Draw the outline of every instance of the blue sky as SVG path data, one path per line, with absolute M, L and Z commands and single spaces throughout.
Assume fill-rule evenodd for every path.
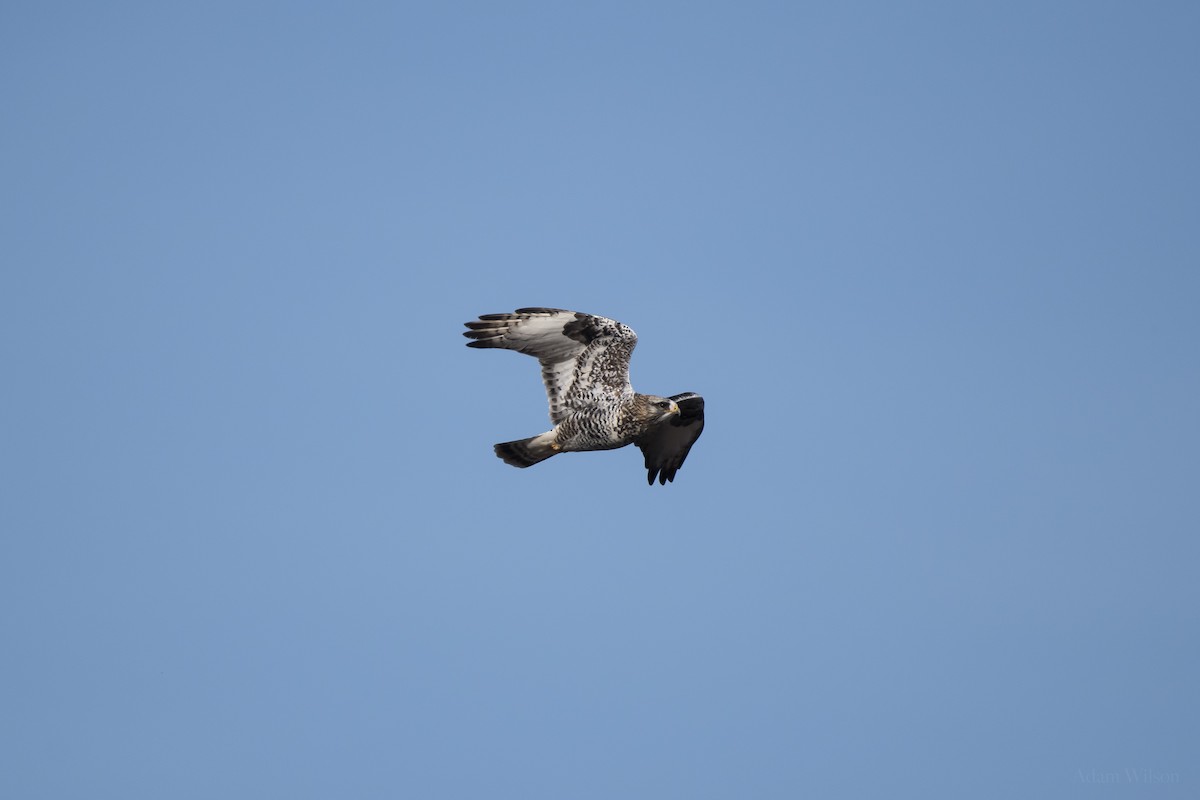
M 1200 785 L 1200 545 L 1200 357 L 1199 13 L 1193 3 L 615 3 L 595 4 L 11 4 L 0 12 L 0 237 L 0 347 L 4 366 L 0 564 L 0 795 L 25 798 L 669 798 L 1178 796 Z M 463 348 L 462 321 L 533 304 L 614 316 L 639 331 L 632 380 L 644 392 L 705 394 L 708 428 L 673 485 L 648 488 L 636 450 L 571 455 L 518 471 L 493 458 L 491 444 L 547 429 L 537 365 L 520 355 Z

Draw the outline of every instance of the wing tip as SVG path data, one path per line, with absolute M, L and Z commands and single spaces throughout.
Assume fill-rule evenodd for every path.
M 653 486 L 657 477 L 659 485 L 664 485 L 669 482 L 673 482 L 677 469 L 665 468 L 660 469 L 655 467 L 648 469 L 648 485 Z
M 562 308 L 540 307 L 523 307 L 515 310 L 514 314 L 546 314 L 550 315 L 562 313 L 570 314 L 575 313 Z
M 472 340 L 465 344 L 469 347 L 484 348 L 493 347 L 497 347 L 502 338 L 501 332 L 494 330 L 486 329 L 484 330 L 473 329 L 464 331 L 463 330 L 462 335 Z
M 571 314 L 576 313 L 561 308 L 539 307 L 523 307 L 514 310 L 513 312 L 503 312 L 484 314 L 479 315 L 479 320 L 486 321 L 506 321 L 515 319 L 521 316 L 538 315 Z

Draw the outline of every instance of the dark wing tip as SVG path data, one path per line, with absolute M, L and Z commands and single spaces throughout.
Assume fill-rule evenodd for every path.
M 497 346 L 496 342 L 502 338 L 498 332 L 490 330 L 477 330 L 473 329 L 462 332 L 463 336 L 475 340 L 466 343 L 467 347 L 485 348 Z
M 463 336 L 480 341 L 467 342 L 467 346 L 481 348 L 498 346 L 495 342 L 502 339 L 507 327 L 501 322 L 488 320 L 489 317 L 495 317 L 499 315 L 485 315 L 477 321 L 470 321 L 463 324 L 469 329 L 462 332 Z
M 524 318 L 534 314 L 549 314 L 561 312 L 561 309 L 539 308 L 520 308 L 513 312 L 482 314 L 475 320 L 463 323 L 469 330 L 462 332 L 464 336 L 482 341 L 468 343 L 468 346 L 481 348 L 492 347 L 503 347 L 499 343 L 510 330 Z
M 664 485 L 668 482 L 673 482 L 675 476 L 678 468 L 664 467 L 653 467 L 648 469 L 648 485 L 653 486 L 657 477 L 659 485 Z

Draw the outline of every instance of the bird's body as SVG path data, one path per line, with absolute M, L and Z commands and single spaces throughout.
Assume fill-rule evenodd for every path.
M 496 454 L 511 466 L 528 467 L 558 453 L 612 449 L 636 442 L 645 454 L 650 483 L 671 481 L 703 427 L 703 398 L 693 392 L 667 397 L 636 393 L 629 382 L 628 367 L 638 337 L 630 327 L 611 319 L 559 309 L 525 307 L 513 313 L 481 315 L 480 320 L 466 323 L 470 347 L 511 349 L 540 359 L 554 429 L 538 436 L 495 445 Z

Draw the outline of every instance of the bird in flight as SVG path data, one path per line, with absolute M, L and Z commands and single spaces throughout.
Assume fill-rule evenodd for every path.
M 534 307 L 517 309 L 514 313 L 486 314 L 466 324 L 467 347 L 511 349 L 537 358 L 541 366 L 553 429 L 529 438 L 494 445 L 495 454 L 508 464 L 523 469 L 560 453 L 614 449 L 635 443 L 644 453 L 649 484 L 672 481 L 704 427 L 704 399 L 691 391 L 667 397 L 635 393 L 629 381 L 629 363 L 638 335 L 627 325 L 608 318 L 560 309 Z

